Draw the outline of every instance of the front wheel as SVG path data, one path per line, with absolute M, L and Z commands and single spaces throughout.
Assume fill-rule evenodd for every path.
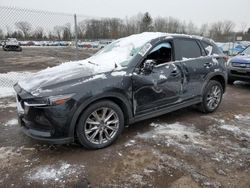
M 112 102 L 113 101 L 106 100 L 97 102 L 89 106 L 82 114 L 77 125 L 76 131 L 78 139 L 81 145 L 89 149 L 100 149 L 108 146 L 112 144 L 118 137 L 121 133 L 124 127 L 124 116 L 122 111 L 119 106 Z
M 206 113 L 210 113 L 215 111 L 219 106 L 221 102 L 223 94 L 223 89 L 221 83 L 215 80 L 210 80 L 205 89 L 202 97 L 202 101 L 199 105 L 199 109 L 203 112 Z

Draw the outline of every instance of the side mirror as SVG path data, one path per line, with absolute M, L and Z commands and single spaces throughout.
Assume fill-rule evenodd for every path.
M 153 60 L 146 60 L 143 64 L 143 68 L 142 69 L 143 73 L 148 74 L 152 72 L 154 68 L 154 67 L 156 64 L 157 63 Z

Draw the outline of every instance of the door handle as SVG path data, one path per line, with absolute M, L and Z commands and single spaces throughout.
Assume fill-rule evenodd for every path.
M 213 66 L 213 63 L 209 62 L 210 63 L 205 63 L 204 66 L 205 68 L 209 68 Z
M 174 70 L 169 74 L 174 77 L 175 77 L 179 75 L 179 71 L 175 70 Z

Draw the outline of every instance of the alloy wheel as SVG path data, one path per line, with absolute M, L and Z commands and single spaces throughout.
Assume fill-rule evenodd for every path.
M 102 107 L 92 112 L 88 117 L 85 122 L 84 129 L 84 133 L 89 142 L 90 142 L 94 144 L 102 144 L 106 143 L 116 136 L 117 133 L 119 128 L 119 120 L 118 115 L 113 109 L 105 107 Z

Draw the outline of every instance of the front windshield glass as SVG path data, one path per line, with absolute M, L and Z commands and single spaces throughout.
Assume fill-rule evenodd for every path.
M 145 33 L 137 34 L 127 37 L 119 39 L 108 45 L 104 48 L 95 54 L 95 55 L 88 59 L 89 62 L 94 64 L 108 66 L 115 66 L 115 65 L 124 67 L 128 66 L 132 59 L 132 58 L 136 56 L 145 45 L 146 44 L 153 39 L 163 36 L 167 35 L 164 33 L 151 32 L 147 32 Z
M 250 46 L 246 48 L 242 53 L 242 54 L 246 55 L 250 55 Z

